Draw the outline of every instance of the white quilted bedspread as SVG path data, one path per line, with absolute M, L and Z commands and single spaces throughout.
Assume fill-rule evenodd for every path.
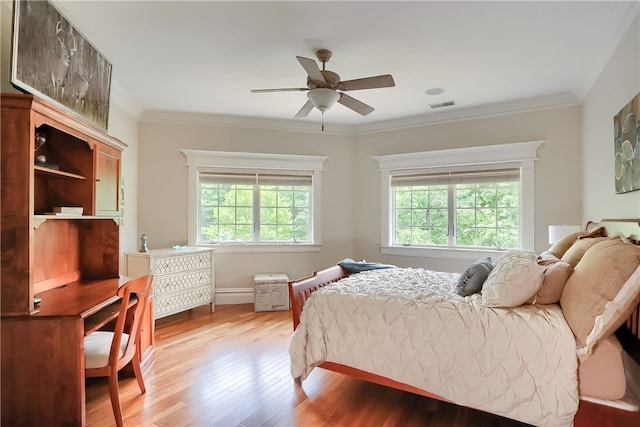
M 326 360 L 370 372 L 426 390 L 460 405 L 471 407 L 539 426 L 571 425 L 578 406 L 577 366 L 575 340 L 558 305 L 524 306 L 510 309 L 483 307 L 479 293 L 468 297 L 458 296 L 453 290 L 459 274 L 408 268 L 394 268 L 357 273 L 314 292 L 305 304 L 300 323 L 290 341 L 291 371 L 293 377 L 305 379 L 314 368 Z

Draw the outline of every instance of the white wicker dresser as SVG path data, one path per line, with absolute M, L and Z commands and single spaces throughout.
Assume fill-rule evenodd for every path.
M 188 247 L 183 249 L 156 249 L 141 253 L 125 253 L 125 276 L 135 277 L 150 273 L 154 274 L 153 287 L 153 300 L 154 320 L 206 304 L 210 304 L 213 312 L 215 307 L 214 300 L 215 290 L 213 248 Z

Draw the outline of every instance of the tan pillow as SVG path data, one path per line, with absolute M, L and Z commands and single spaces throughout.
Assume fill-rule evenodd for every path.
M 548 266 L 544 274 L 542 285 L 536 294 L 536 295 L 527 301 L 528 304 L 553 304 L 559 302 L 563 290 L 566 282 L 573 271 L 573 267 L 568 263 L 561 261 L 556 258 L 557 262 L 541 261 L 537 263 Z
M 536 252 L 515 250 L 508 252 L 496 260 L 491 271 L 482 286 L 482 304 L 493 307 L 514 307 L 522 305 L 538 291 L 542 283 L 545 267 L 537 263 L 537 256 Z
M 564 237 L 550 247 L 547 252 L 550 252 L 557 257 L 561 258 L 565 253 L 578 238 L 580 236 L 588 234 L 586 231 L 580 231 L 578 232 L 572 233 Z
M 568 235 L 564 237 L 549 248 L 547 252 L 550 252 L 558 258 L 562 258 L 569 248 L 579 239 L 593 237 L 607 237 L 606 231 L 604 227 L 597 227 L 593 229 L 588 231 L 579 231 Z
M 566 283 L 560 299 L 560 303 L 565 317 L 576 338 L 578 345 L 578 356 L 582 359 L 591 353 L 595 345 L 604 337 L 611 335 L 620 325 L 624 323 L 640 300 L 640 247 L 615 238 L 602 241 L 591 246 L 576 266 Z
M 582 237 L 577 239 L 565 253 L 560 259 L 570 264 L 575 267 L 584 255 L 588 249 L 598 243 L 607 239 L 606 237 Z

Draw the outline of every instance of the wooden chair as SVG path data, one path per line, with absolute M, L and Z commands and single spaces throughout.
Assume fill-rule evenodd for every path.
M 109 391 L 115 419 L 118 427 L 123 426 L 123 419 L 119 396 L 118 381 L 118 372 L 130 362 L 142 394 L 146 392 L 141 370 L 137 344 L 144 314 L 151 288 L 152 275 L 150 274 L 131 280 L 119 289 L 118 295 L 122 297 L 120 309 L 113 332 L 100 330 L 92 333 L 84 338 L 85 372 L 85 377 L 108 377 Z

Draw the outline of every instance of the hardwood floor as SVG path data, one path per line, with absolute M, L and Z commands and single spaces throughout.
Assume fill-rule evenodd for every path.
M 321 369 L 315 369 L 302 385 L 296 385 L 289 372 L 288 342 L 292 329 L 291 313 L 287 311 L 254 313 L 252 304 L 217 306 L 213 314 L 207 306 L 157 321 L 155 360 L 144 375 L 147 392 L 141 395 L 134 377 L 120 378 L 120 392 L 125 426 L 149 426 L 168 427 L 191 426 L 249 427 L 258 426 L 492 426 L 523 426 L 523 424 L 496 416 L 365 382 Z M 106 379 L 87 379 L 87 426 L 113 426 L 114 422 Z

